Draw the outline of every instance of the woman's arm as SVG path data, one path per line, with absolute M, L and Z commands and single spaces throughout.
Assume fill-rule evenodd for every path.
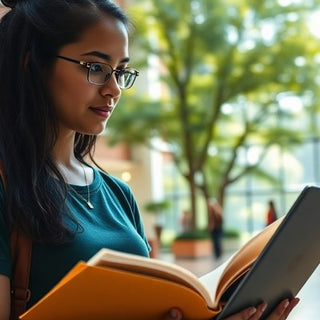
M 8 277 L 0 274 L 0 320 L 9 320 L 10 312 L 10 281 Z

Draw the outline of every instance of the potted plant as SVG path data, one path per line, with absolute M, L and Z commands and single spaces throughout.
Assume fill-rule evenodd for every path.
M 196 230 L 187 231 L 182 233 L 177 236 L 173 242 L 172 247 L 172 252 L 176 258 L 195 258 L 212 256 L 213 253 L 212 248 L 212 241 L 209 234 L 208 230 L 204 229 L 194 229 Z

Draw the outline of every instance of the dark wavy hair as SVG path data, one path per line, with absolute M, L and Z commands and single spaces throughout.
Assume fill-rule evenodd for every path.
M 74 220 L 75 228 L 67 228 L 63 222 L 63 216 L 66 212 L 64 205 L 67 192 L 67 187 L 53 160 L 53 148 L 57 139 L 58 129 L 57 117 L 46 88 L 46 75 L 54 63 L 59 49 L 66 44 L 77 41 L 85 29 L 110 15 L 119 20 L 128 28 L 128 18 L 119 7 L 109 0 L 22 0 L 18 1 L 6 0 L 4 4 L 12 8 L 9 12 L 2 17 L 0 24 L 0 157 L 6 175 L 6 208 L 5 213 L 9 228 L 15 228 L 29 237 L 34 241 L 45 243 L 62 243 L 79 229 L 78 223 Z M 97 136 L 92 136 L 76 133 L 74 154 L 81 162 L 88 155 L 93 162 L 92 154 Z M 59 179 L 52 179 L 53 175 Z

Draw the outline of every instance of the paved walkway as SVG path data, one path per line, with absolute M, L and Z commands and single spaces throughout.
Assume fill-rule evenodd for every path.
M 298 305 L 288 318 L 288 320 L 320 320 L 320 265 L 315 271 L 301 290 L 298 295 L 301 300 Z M 203 258 L 195 260 L 191 259 L 179 259 L 175 260 L 171 254 L 167 253 L 162 253 L 159 258 L 179 265 L 193 272 L 195 275 L 200 276 L 212 270 L 219 265 L 211 258 Z M 225 261 L 231 254 L 225 255 L 221 262 Z

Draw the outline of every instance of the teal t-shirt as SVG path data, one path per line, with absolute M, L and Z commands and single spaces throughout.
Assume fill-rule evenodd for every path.
M 79 260 L 86 261 L 103 247 L 111 249 L 135 254 L 148 257 L 150 248 L 147 241 L 137 205 L 130 188 L 120 180 L 107 174 L 94 169 L 94 180 L 89 187 L 90 195 L 90 200 L 94 207 L 90 209 L 77 193 L 87 199 L 87 187 L 72 185 L 76 192 L 71 189 L 68 194 L 66 206 L 70 213 L 80 224 L 82 228 L 76 234 L 74 240 L 70 243 L 58 246 L 34 243 L 33 246 L 30 279 L 31 298 L 28 307 L 34 304 L 56 284 Z M 0 202 L 0 272 L 10 277 L 11 263 L 7 227 L 4 220 L 3 209 L 3 189 L 2 189 Z M 69 225 L 74 226 L 66 217 L 64 222 Z

